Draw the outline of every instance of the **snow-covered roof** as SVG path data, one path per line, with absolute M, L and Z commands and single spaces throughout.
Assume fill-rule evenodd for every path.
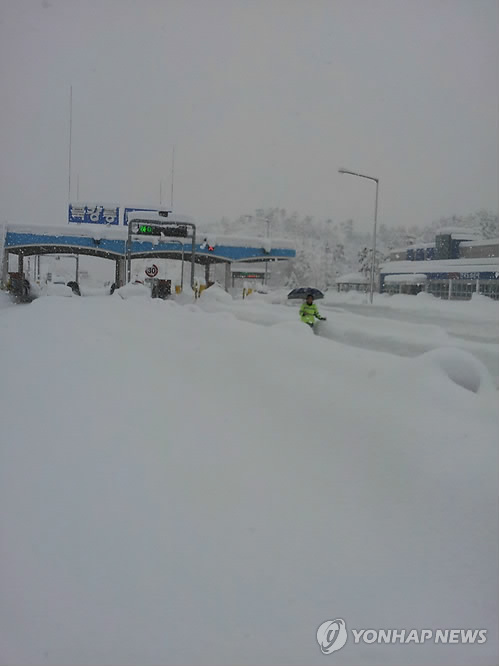
M 363 284 L 368 284 L 368 278 L 361 273 L 356 273 L 352 273 L 343 275 L 336 278 L 336 283 L 342 283 Z
M 171 214 L 167 217 L 161 215 L 157 212 L 149 211 L 144 211 L 137 209 L 138 210 L 133 210 L 128 213 L 128 221 L 135 219 L 145 220 L 153 222 L 159 222 L 164 224 L 181 223 L 179 224 L 194 223 L 194 220 L 187 215 Z
M 462 227 L 454 227 L 451 226 L 447 227 L 442 227 L 436 231 L 436 235 L 445 234 L 451 234 L 454 238 L 459 239 L 460 235 L 464 236 L 468 236 L 475 237 L 480 236 L 480 232 L 475 229 L 466 228 Z
M 385 263 L 380 266 L 380 273 L 387 274 L 415 273 L 415 271 L 429 273 L 462 272 L 466 273 L 471 272 L 499 272 L 499 257 L 492 257 L 488 258 L 466 258 L 446 260 L 429 260 L 417 262 L 411 261 L 393 261 Z
M 208 238 L 212 244 L 228 245 L 234 247 L 259 247 L 264 248 L 269 252 L 272 248 L 287 249 L 295 250 L 296 243 L 288 239 L 273 238 L 269 239 L 260 237 L 242 237 L 233 235 L 215 234 L 210 231 L 204 231 L 201 229 L 197 229 L 196 234 L 198 240 L 200 241 L 204 238 Z
M 426 281 L 427 278 L 425 274 L 419 273 L 415 273 L 413 274 L 392 274 L 385 277 L 384 282 L 387 283 L 394 283 L 417 284 Z
M 499 238 L 495 238 L 491 239 L 478 241 L 465 241 L 461 243 L 460 247 L 471 247 L 486 246 L 490 246 L 499 245 Z
M 456 232 L 451 234 L 452 238 L 452 240 L 469 241 L 470 239 L 470 234 L 466 233 L 460 233 Z M 478 238 L 480 237 L 480 234 L 476 234 L 475 237 Z
M 128 235 L 128 226 L 76 223 L 69 223 L 65 225 L 29 225 L 6 223 L 6 231 L 44 235 L 86 237 L 92 238 L 124 240 Z M 254 247 L 265 248 L 267 252 L 273 248 L 295 250 L 295 245 L 294 241 L 274 238 L 270 239 L 259 237 L 249 238 L 222 234 L 218 235 L 206 230 L 196 228 L 196 234 L 197 242 L 202 242 L 203 238 L 210 238 L 210 244 L 234 247 Z M 160 221 L 166 224 L 174 222 L 185 223 L 187 216 L 181 216 L 173 215 L 167 218 L 162 217 L 154 213 L 139 213 L 138 217 L 145 220 Z M 176 238 L 176 242 L 190 244 L 192 239 Z

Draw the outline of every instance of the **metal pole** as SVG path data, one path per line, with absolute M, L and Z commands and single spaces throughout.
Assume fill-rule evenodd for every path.
M 191 260 L 191 287 L 194 291 L 195 285 L 195 257 L 196 235 L 196 228 L 194 224 L 192 224 L 193 233 L 192 234 Z
M 374 280 L 375 269 L 376 251 L 377 222 L 378 197 L 378 193 L 379 179 L 376 179 L 376 186 L 375 209 L 374 223 L 373 238 L 373 254 L 371 262 L 371 269 L 370 292 L 370 303 L 373 304 Z
M 183 291 L 184 279 L 184 244 L 182 240 L 182 254 L 181 273 L 181 291 Z
M 79 280 L 79 256 L 77 253 L 76 258 L 76 282 L 80 281 Z
M 268 284 L 268 261 L 266 261 L 265 264 L 265 286 L 269 285 Z M 270 225 L 271 221 L 270 217 L 266 217 L 267 225 L 267 237 L 269 240 L 270 236 Z
M 125 244 L 126 248 L 125 253 L 125 258 L 127 265 L 127 278 L 126 282 L 129 283 L 131 282 L 131 231 L 133 222 L 129 218 L 128 223 L 128 232 L 127 239 Z
M 375 213 L 374 218 L 373 243 L 372 250 L 373 254 L 371 262 L 370 289 L 370 302 L 372 305 L 373 299 L 374 283 L 375 261 L 376 245 L 377 223 L 378 194 L 379 178 L 374 177 L 344 169 L 338 169 L 339 173 L 351 175 L 374 181 L 376 184 Z
M 170 206 L 173 212 L 173 203 L 174 183 L 174 172 L 175 152 L 175 146 L 173 146 L 172 153 L 172 159 L 171 180 L 171 206 Z
M 0 281 L 1 285 L 5 288 L 7 284 L 8 279 L 9 257 L 9 252 L 7 247 L 3 251 L 3 260 L 1 266 L 1 272 Z
M 70 107 L 69 130 L 69 142 L 68 175 L 68 204 L 71 196 L 71 161 L 72 139 L 72 86 L 70 86 Z

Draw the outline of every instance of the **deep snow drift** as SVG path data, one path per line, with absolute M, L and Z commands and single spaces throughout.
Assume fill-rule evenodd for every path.
M 335 663 L 340 664 L 488 664 L 496 662 L 498 561 L 497 534 L 497 392 L 481 363 L 457 349 L 409 359 L 358 349 L 313 335 L 307 327 L 278 318 L 276 325 L 261 326 L 235 317 L 243 306 L 254 312 L 257 304 L 234 304 L 213 295 L 186 305 L 149 299 L 135 289 L 133 296 L 44 297 L 30 304 L 0 310 L 1 361 L 0 536 L 0 662 L 11 664 L 267 664 Z M 322 656 L 314 634 L 322 621 L 342 617 L 351 628 L 486 628 L 489 636 L 484 645 L 347 645 L 332 657 Z M 462 386 L 463 373 L 474 377 L 473 385 Z

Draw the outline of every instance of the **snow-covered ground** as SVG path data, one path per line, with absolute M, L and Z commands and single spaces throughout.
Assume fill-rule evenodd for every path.
M 375 294 L 373 306 L 368 303 L 368 296 L 358 293 L 332 293 L 316 303 L 328 321 L 319 325 L 319 334 L 324 337 L 358 347 L 404 356 L 415 356 L 439 347 L 455 347 L 471 352 L 486 365 L 495 381 L 499 387 L 499 303 L 482 296 L 475 296 L 471 302 L 443 301 L 427 294 L 421 294 L 417 297 L 401 295 L 391 296 Z M 246 320 L 264 324 L 271 324 L 280 321 L 297 321 L 298 315 L 297 310 L 302 301 L 286 301 L 287 291 L 278 291 L 265 296 L 251 295 L 241 306 L 236 308 L 237 316 Z
M 487 370 L 477 358 L 479 349 L 496 341 L 454 339 L 437 317 L 408 325 L 402 302 L 396 319 L 349 310 L 343 301 L 318 303 L 329 318 L 318 337 L 298 321 L 295 307 L 271 303 L 276 293 L 236 302 L 214 287 L 195 302 L 186 294 L 179 303 L 150 299 L 138 284 L 110 295 L 41 297 L 30 304 L 0 309 L 1 366 L 0 531 L 0 664 L 325 664 L 490 664 L 498 657 L 497 392 Z M 314 636 L 322 621 L 344 618 L 348 628 L 487 629 L 487 642 L 480 645 L 402 645 L 354 644 L 351 634 L 343 650 L 325 658 Z M 494 306 L 455 303 L 456 321 L 477 329 L 496 322 Z M 419 356 L 386 352 L 405 336 L 409 345 L 435 349 Z M 358 347 L 354 332 L 364 331 L 366 347 L 383 342 L 385 352 Z M 481 312 L 480 319 L 456 313 L 468 305 Z

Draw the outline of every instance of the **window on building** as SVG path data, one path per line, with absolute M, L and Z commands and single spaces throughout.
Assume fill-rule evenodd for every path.
M 448 299 L 449 284 L 449 280 L 429 280 L 427 291 L 432 294 L 439 298 Z
M 495 300 L 499 300 L 499 281 L 494 281 L 481 281 L 479 285 L 479 293 L 480 293 Z
M 472 295 L 476 290 L 476 281 L 462 280 L 452 280 L 452 293 L 451 298 L 454 300 L 470 300 Z

